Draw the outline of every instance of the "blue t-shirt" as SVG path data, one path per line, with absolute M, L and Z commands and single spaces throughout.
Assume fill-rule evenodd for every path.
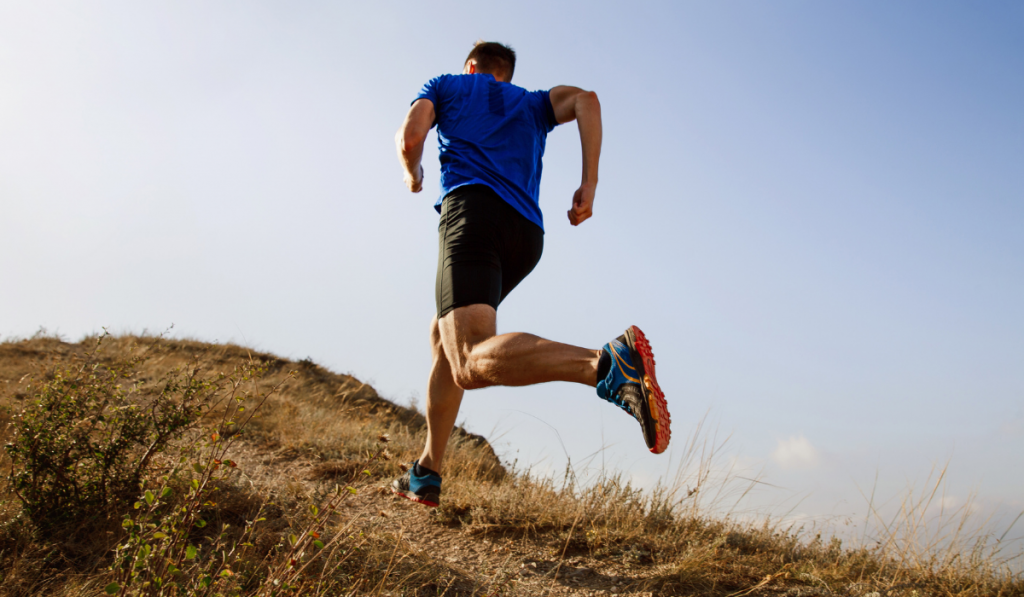
M 499 82 L 490 74 L 441 75 L 427 82 L 415 99 L 430 99 L 435 109 L 441 165 L 441 194 L 434 206 L 439 212 L 444 198 L 454 189 L 469 184 L 483 184 L 488 186 L 520 213 L 543 229 L 543 221 L 539 203 L 539 189 L 546 136 L 557 124 L 548 91 L 528 91 L 512 84 Z

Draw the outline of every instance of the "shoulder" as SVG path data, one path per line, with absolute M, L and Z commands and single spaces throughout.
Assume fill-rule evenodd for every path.
M 549 90 L 536 90 L 527 92 L 528 96 L 534 101 L 543 102 L 549 101 Z
M 451 89 L 465 87 L 469 82 L 468 75 L 456 74 L 442 74 L 430 79 L 425 83 L 424 87 L 430 87 L 438 89 Z
M 452 82 L 453 75 L 448 74 L 444 74 L 429 79 L 422 87 L 417 95 L 416 99 L 427 99 L 436 105 L 442 102 L 451 95 L 453 87 Z
M 434 88 L 443 87 L 449 84 L 451 79 L 454 75 L 446 74 L 441 75 L 437 76 L 430 79 L 425 83 L 424 87 L 432 87 Z

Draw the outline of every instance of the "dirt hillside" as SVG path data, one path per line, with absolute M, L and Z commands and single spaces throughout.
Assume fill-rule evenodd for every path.
M 285 578 L 303 595 L 692 595 L 739 597 L 743 595 L 831 596 L 1024 595 L 1023 582 L 998 568 L 941 561 L 926 563 L 900 560 L 889 547 L 854 548 L 766 523 L 752 527 L 721 520 L 687 507 L 689 495 L 641 492 L 614 477 L 586 488 L 533 479 L 505 468 L 485 439 L 457 428 L 445 469 L 442 508 L 430 509 L 393 496 L 386 486 L 418 453 L 426 430 L 422 414 L 381 398 L 373 388 L 348 375 L 331 372 L 308 360 L 294 362 L 238 346 L 149 337 L 86 338 L 77 344 L 46 336 L 0 343 L 0 415 L 5 441 L 11 441 L 21 411 L 36 402 L 40 389 L 62 369 L 96 370 L 133 358 L 130 380 L 144 405 L 182 371 L 222 386 L 245 364 L 259 364 L 259 374 L 236 389 L 236 403 L 258 411 L 240 433 L 218 421 L 230 414 L 224 402 L 213 402 L 187 442 L 212 437 L 228 451 L 216 461 L 233 467 L 213 497 L 202 504 L 205 520 L 224 530 L 222 544 L 249 545 L 251 556 L 236 557 L 229 575 L 216 576 L 225 595 L 268 595 L 274 579 Z M 44 536 L 30 524 L 9 484 L 0 509 L 0 595 L 99 595 L 115 579 L 110 563 L 125 536 L 119 512 L 104 513 L 87 533 L 69 527 L 60 537 Z M 213 536 L 193 528 L 188 540 L 197 545 L 219 545 Z M 324 546 L 288 550 L 307 536 Z M 165 459 L 199 452 L 168 448 Z M 144 483 L 155 488 L 165 478 L 154 472 Z M 3 468 L 13 471 L 11 459 L 4 455 Z

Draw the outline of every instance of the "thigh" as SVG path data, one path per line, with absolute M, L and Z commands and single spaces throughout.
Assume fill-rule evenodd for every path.
M 438 318 L 442 318 L 454 309 L 475 304 L 483 304 L 496 308 L 500 302 L 502 285 L 502 262 L 500 254 L 501 221 L 495 212 L 494 201 L 501 202 L 500 198 L 491 197 L 489 188 L 479 189 L 477 184 L 456 190 L 444 200 L 439 226 L 439 250 L 435 289 L 435 295 Z
M 499 303 L 504 300 L 515 287 L 531 273 L 539 262 L 543 251 L 544 234 L 541 228 L 528 220 L 513 209 L 510 217 L 515 217 L 515 225 L 509 236 L 509 241 L 504 244 L 501 257 L 502 267 L 501 293 Z

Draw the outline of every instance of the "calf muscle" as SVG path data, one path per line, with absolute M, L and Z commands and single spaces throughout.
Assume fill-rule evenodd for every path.
M 452 377 L 461 389 L 476 389 L 492 386 L 521 386 L 554 381 L 568 381 L 595 387 L 597 363 L 601 352 L 552 341 L 527 333 L 511 333 L 496 335 L 496 312 L 488 305 L 473 305 L 453 310 L 439 321 L 442 343 L 452 369 Z

